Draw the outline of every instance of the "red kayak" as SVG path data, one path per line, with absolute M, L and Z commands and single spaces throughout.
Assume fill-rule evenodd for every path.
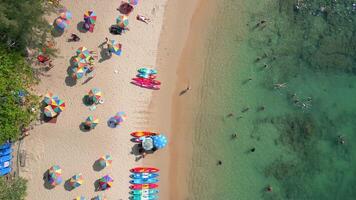
M 145 131 L 140 131 L 136 132 L 132 132 L 131 135 L 132 136 L 138 138 L 145 136 L 150 136 L 157 135 L 157 133 Z
M 149 89 L 158 90 L 161 88 L 157 85 L 151 84 L 146 84 L 141 82 L 133 81 L 131 83 L 138 86 Z
M 146 84 L 161 85 L 161 82 L 153 79 L 145 78 L 135 78 L 131 79 L 139 83 Z
M 159 186 L 156 184 L 134 184 L 136 185 L 131 185 L 130 188 L 134 190 L 150 189 L 156 188 Z
M 133 168 L 132 167 L 131 172 L 136 173 L 154 173 L 159 171 L 159 169 L 151 167 L 135 167 L 137 168 Z

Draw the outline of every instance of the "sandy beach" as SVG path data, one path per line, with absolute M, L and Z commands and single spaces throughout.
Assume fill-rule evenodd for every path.
M 129 26 L 130 30 L 121 35 L 111 35 L 107 29 L 115 23 L 116 17 L 120 14 L 116 9 L 120 3 L 116 1 L 95 1 L 83 0 L 74 2 L 67 0 L 62 3 L 73 15 L 70 25 L 61 36 L 55 38 L 56 46 L 59 50 L 58 57 L 53 62 L 55 67 L 45 74 L 36 90 L 39 95 L 43 95 L 49 91 L 59 95 L 66 103 L 66 109 L 59 117 L 56 124 L 47 123 L 37 126 L 23 142 L 20 148 L 27 152 L 26 166 L 20 169 L 20 175 L 29 180 L 27 200 L 44 199 L 73 199 L 81 194 L 89 199 L 101 193 L 109 199 L 129 199 L 129 169 L 138 166 L 154 166 L 161 169 L 160 186 L 160 199 L 169 199 L 170 144 L 165 148 L 146 158 L 144 162 L 135 159 L 131 152 L 134 144 L 130 141 L 130 132 L 141 130 L 148 130 L 166 133 L 170 138 L 171 132 L 172 98 L 175 92 L 176 74 L 179 59 L 187 36 L 191 18 L 196 4 L 187 1 L 183 3 L 175 0 L 171 0 L 168 4 L 166 0 L 160 1 L 146 0 L 139 3 L 129 17 L 130 22 Z M 105 37 L 117 40 L 123 45 L 123 54 L 119 56 L 114 55 L 109 59 L 100 62 L 96 61 L 95 77 L 87 83 L 82 84 L 84 80 L 80 80 L 75 84 L 68 78 L 67 71 L 70 66 L 70 58 L 75 55 L 75 49 L 84 46 L 90 50 L 97 51 L 100 59 L 100 50 L 97 46 L 105 41 Z M 67 191 L 62 184 L 53 189 L 47 189 L 44 184 L 43 176 L 47 169 L 55 164 L 62 166 L 64 182 L 77 173 L 82 173 L 84 178 L 84 185 L 71 191 Z M 160 91 L 152 91 L 137 87 L 129 83 L 131 78 L 135 76 L 137 69 L 143 66 L 158 67 L 158 80 L 162 81 L 163 85 Z M 95 87 L 102 89 L 104 102 L 93 111 L 83 104 L 82 99 L 90 89 Z M 78 25 L 83 19 L 83 13 L 88 10 L 94 10 L 98 16 L 97 22 L 93 33 L 88 32 L 84 33 L 78 31 Z M 107 173 L 114 178 L 113 188 L 103 192 L 95 192 L 94 182 Z M 107 120 L 119 111 L 126 112 L 128 119 L 118 128 L 113 129 L 107 126 Z M 93 130 L 89 132 L 82 132 L 78 127 L 91 114 L 101 119 L 99 125 Z M 113 165 L 100 171 L 95 171 L 93 165 L 98 158 L 109 153 L 113 158 Z M 137 14 L 148 16 L 152 20 L 148 25 L 135 19 Z M 80 42 L 66 42 L 72 32 L 81 38 Z M 186 14 L 183 18 L 177 19 L 183 9 Z M 56 15 L 47 18 L 51 21 L 55 19 Z M 174 61 L 169 64 L 163 60 Z M 176 24 L 167 25 L 167 23 L 174 23 L 173 18 Z M 152 94 L 156 95 L 152 101 Z M 180 8 L 176 9 L 177 4 Z

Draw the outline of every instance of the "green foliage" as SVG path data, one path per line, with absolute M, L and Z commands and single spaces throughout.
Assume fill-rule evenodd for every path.
M 27 94 L 26 88 L 34 82 L 32 70 L 28 64 L 26 64 L 23 58 L 19 53 L 11 53 L 7 52 L 2 48 L 0 48 L 0 131 L 0 143 L 1 143 L 8 139 L 16 140 L 19 135 L 19 130 L 21 126 L 29 124 L 34 114 L 31 110 L 31 107 L 36 104 L 36 100 L 31 96 L 27 96 L 23 106 L 20 105 L 19 101 L 18 92 L 23 91 Z
M 0 178 L 0 200 L 24 200 L 26 195 L 27 183 L 28 182 L 24 179 L 20 177 L 10 181 L 6 181 L 2 178 Z

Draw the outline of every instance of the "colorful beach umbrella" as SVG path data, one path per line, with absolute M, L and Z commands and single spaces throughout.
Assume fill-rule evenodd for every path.
M 57 113 L 59 113 L 63 111 L 65 107 L 65 102 L 63 100 L 59 99 L 55 99 L 51 105 L 52 109 Z
M 65 19 L 63 20 L 68 20 L 72 19 L 72 13 L 69 11 L 65 11 L 60 13 L 60 18 Z
M 74 199 L 76 200 L 85 200 L 87 199 L 83 196 L 79 196 Z
M 114 40 L 110 40 L 108 44 L 110 52 L 111 52 L 117 55 L 121 55 L 122 49 L 122 45 Z
M 56 26 L 61 29 L 63 30 L 67 27 L 68 27 L 69 22 L 67 22 L 69 21 L 61 18 L 57 18 L 55 21 Z
M 137 5 L 139 0 L 128 0 L 129 3 L 133 5 Z
M 62 172 L 61 168 L 57 165 L 55 165 L 51 167 L 48 172 L 48 180 L 51 185 L 54 186 L 58 185 L 62 183 Z
M 124 15 L 119 15 L 121 16 L 117 17 L 116 21 L 117 25 L 121 28 L 124 28 L 128 26 L 129 22 L 128 17 Z
M 111 166 L 112 162 L 112 158 L 111 155 L 106 155 L 99 158 L 99 163 L 101 167 L 104 167 Z
M 108 199 L 103 196 L 103 195 L 99 195 L 97 196 L 92 200 L 106 200 Z
M 152 136 L 154 146 L 158 149 L 164 148 L 167 144 L 168 143 L 167 138 L 165 135 L 161 134 L 160 135 L 154 136 Z
M 114 116 L 114 120 L 115 119 L 117 124 L 119 124 L 126 120 L 127 117 L 125 113 L 123 112 L 119 112 Z
M 85 124 L 86 125 L 93 129 L 93 127 L 94 129 L 99 122 L 99 119 L 93 116 L 90 116 L 86 119 Z
M 90 55 L 90 54 L 89 50 L 85 47 L 81 47 L 77 49 L 76 52 L 77 56 L 82 59 L 87 59 Z
M 59 99 L 59 98 L 58 96 L 53 94 L 54 93 L 48 92 L 47 93 L 45 96 L 43 101 L 48 105 L 52 104 L 55 99 Z
M 75 57 L 73 61 L 74 67 L 82 68 L 83 67 L 88 67 L 89 64 L 87 60 L 82 58 L 78 56 L 79 57 Z
M 83 184 L 83 178 L 81 173 L 80 173 L 76 175 L 75 175 L 72 177 L 71 178 L 69 182 L 70 186 L 74 188 L 78 187 Z
M 89 93 L 89 99 L 90 97 L 93 102 L 97 102 L 101 99 L 102 95 L 102 94 L 101 90 L 97 89 L 98 88 L 94 88 L 90 90 Z
M 97 16 L 95 12 L 93 11 L 88 11 L 84 13 L 84 21 L 89 24 L 94 24 L 96 22 Z
M 44 114 L 46 117 L 50 117 L 51 118 L 56 116 L 57 114 L 53 109 L 51 106 L 52 105 L 49 105 L 45 107 L 44 110 Z
M 100 190 L 105 190 L 109 188 L 111 188 L 113 181 L 112 177 L 108 176 L 110 175 L 105 175 L 105 176 L 99 179 L 99 184 Z
M 82 78 L 85 74 L 86 73 L 86 69 L 85 67 L 77 68 L 79 67 L 76 67 L 72 68 L 73 73 L 73 77 L 74 79 L 78 79 L 78 80 Z

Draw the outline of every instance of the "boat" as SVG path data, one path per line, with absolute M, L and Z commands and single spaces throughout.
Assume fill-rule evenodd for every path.
M 161 82 L 153 79 L 145 78 L 134 78 L 131 80 L 133 80 L 140 83 L 149 84 L 157 85 L 161 85 Z
M 130 176 L 130 177 L 134 179 L 145 179 L 154 178 L 159 176 L 159 174 L 155 173 L 135 173 Z
M 1 145 L 0 144 L 0 149 L 6 149 L 11 147 L 11 143 L 5 143 Z
M 131 196 L 130 199 L 133 200 L 154 200 L 158 199 L 158 196 L 156 195 L 147 195 L 143 196 Z
M 151 167 L 135 167 L 137 168 L 133 168 L 132 167 L 131 172 L 136 173 L 152 173 L 159 172 L 159 169 Z
M 3 156 L 8 155 L 12 153 L 12 148 L 9 148 L 5 149 L 1 149 L 0 152 L 0 156 Z
M 157 70 L 150 68 L 141 68 L 137 70 L 139 71 L 138 72 L 141 74 L 149 74 L 147 75 L 153 74 L 157 74 Z
M 151 84 L 146 84 L 141 82 L 133 81 L 131 83 L 138 86 L 149 89 L 158 90 L 161 88 L 157 85 Z
M 12 168 L 11 167 L 7 167 L 7 168 L 0 169 L 0 177 L 5 175 L 11 172 L 12 170 Z
M 132 184 L 146 184 L 157 183 L 159 180 L 155 178 L 151 178 L 147 179 L 134 179 L 129 182 Z
M 160 191 L 157 189 L 144 189 L 142 190 L 133 190 L 130 192 L 133 196 L 142 195 L 151 195 L 156 194 Z
M 7 162 L 5 161 L 9 161 L 14 157 L 10 154 L 5 156 L 0 157 L 0 163 Z
M 138 138 L 146 136 L 151 136 L 158 135 L 158 133 L 151 132 L 147 131 L 136 131 L 138 132 L 133 132 L 132 131 L 131 136 Z
M 1 162 L 0 165 L 0 169 L 3 169 L 11 166 L 12 164 L 12 162 L 10 161 L 4 161 L 6 162 Z
M 131 185 L 130 188 L 134 190 L 138 190 L 149 189 L 153 189 L 158 187 L 158 185 L 156 184 L 134 184 L 136 185 Z

